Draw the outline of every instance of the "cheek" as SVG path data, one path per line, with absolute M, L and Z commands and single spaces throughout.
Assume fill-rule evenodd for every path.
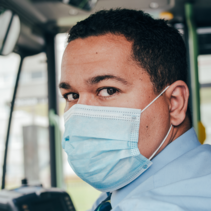
M 131 91 L 127 93 L 121 93 L 115 97 L 109 102 L 107 102 L 111 104 L 109 105 L 107 106 L 121 107 L 126 108 L 130 108 L 141 109 L 143 106 L 143 102 L 141 96 L 134 91 Z
M 155 104 L 150 106 L 142 113 L 141 117 L 140 126 L 140 130 L 143 132 L 147 133 L 148 135 L 156 134 L 156 136 L 161 133 L 162 133 L 163 129 L 165 130 L 166 125 L 168 125 L 170 120 L 169 116 L 168 105 L 165 104 L 165 102 L 162 106 L 160 103 L 157 103 L 157 105 L 155 100 Z
M 168 107 L 167 105 L 158 103 L 155 102 L 155 104 L 151 106 L 144 111 L 141 116 L 139 132 L 139 140 L 138 144 L 141 154 L 145 156 L 146 157 L 150 157 L 153 152 L 155 151 L 162 141 L 166 134 L 169 128 L 169 124 L 170 120 L 169 116 Z

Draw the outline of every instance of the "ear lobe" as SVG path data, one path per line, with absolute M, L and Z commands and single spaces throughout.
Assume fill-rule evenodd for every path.
M 177 126 L 179 125 L 185 120 L 187 108 L 188 106 L 189 90 L 185 82 L 183 81 L 176 81 L 171 85 L 167 91 L 168 91 L 169 102 L 170 104 L 169 108 L 170 116 L 170 121 L 173 126 Z

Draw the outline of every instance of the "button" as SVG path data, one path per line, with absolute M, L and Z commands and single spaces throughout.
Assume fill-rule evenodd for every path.
M 69 141 L 69 136 L 67 136 L 66 138 L 65 136 L 65 141 Z
M 144 164 L 143 169 L 147 169 L 147 167 L 149 166 L 145 165 Z
M 132 116 L 132 119 L 135 120 L 136 118 L 136 116 Z

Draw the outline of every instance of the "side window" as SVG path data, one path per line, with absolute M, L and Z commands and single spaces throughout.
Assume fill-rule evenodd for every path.
M 9 54 L 11 55 L 5 56 L 0 56 L 0 108 L 0 157 L 0 178 L 2 178 L 2 169 L 4 152 L 5 148 L 5 144 L 7 128 L 10 110 L 10 105 L 12 100 L 14 85 L 15 87 L 16 75 L 19 67 L 20 61 L 20 56 L 14 53 Z M 9 166 L 7 169 L 9 173 L 13 170 Z M 15 158 L 18 159 L 18 157 Z
M 22 178 L 27 178 L 30 185 L 41 184 L 45 187 L 50 187 L 49 143 L 48 132 L 48 110 L 47 87 L 47 70 L 46 57 L 45 53 L 40 53 L 40 54 L 24 58 L 15 104 L 10 134 L 8 157 L 6 188 L 11 188 L 20 186 Z
M 200 88 L 201 106 L 201 120 L 204 125 L 206 129 L 206 138 L 205 143 L 210 144 L 211 144 L 211 55 L 201 55 L 198 57 L 199 75 Z
M 100 194 L 101 193 L 86 183 L 77 176 L 71 168 L 68 163 L 66 154 L 63 151 L 63 160 L 64 178 L 67 189 L 66 191 L 69 193 L 72 199 L 77 211 L 83 211 L 91 208 L 94 202 Z M 59 79 L 60 81 L 61 68 L 61 64 L 62 56 L 66 46 L 65 44 L 67 39 L 67 35 L 65 34 L 58 34 L 55 41 L 56 45 L 56 54 L 57 68 Z M 61 120 L 61 125 L 63 129 L 62 134 L 64 131 L 64 125 L 63 116 L 65 104 L 65 100 L 62 97 L 59 91 L 58 90 L 59 96 L 59 108 Z

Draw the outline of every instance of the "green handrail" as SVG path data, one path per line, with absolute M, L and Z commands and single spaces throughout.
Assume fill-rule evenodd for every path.
M 52 108 L 49 112 L 49 122 L 51 126 L 54 126 L 55 136 L 55 147 L 56 171 L 56 175 L 57 187 L 60 188 L 64 189 L 63 171 L 63 164 L 62 155 L 61 138 L 62 137 L 61 135 L 60 124 L 59 117 Z
M 188 30 L 189 50 L 190 70 L 191 71 L 190 78 L 191 82 L 192 104 L 192 108 L 193 116 L 192 114 L 193 121 L 193 125 L 198 136 L 198 123 L 201 119 L 200 114 L 200 100 L 199 89 L 198 70 L 198 61 L 197 63 L 198 57 L 198 45 L 196 28 L 194 23 L 193 16 L 193 6 L 190 2 L 185 4 L 185 9 L 186 21 Z
M 193 125 L 194 127 L 200 142 L 203 144 L 204 140 L 206 139 L 206 135 L 205 128 L 202 123 L 201 121 L 200 104 L 200 89 L 198 75 L 198 44 L 196 27 L 194 21 L 193 9 L 193 5 L 190 3 L 186 3 L 185 6 L 185 10 L 186 20 L 188 32 L 189 51 L 190 71 L 191 93 L 192 113 Z

